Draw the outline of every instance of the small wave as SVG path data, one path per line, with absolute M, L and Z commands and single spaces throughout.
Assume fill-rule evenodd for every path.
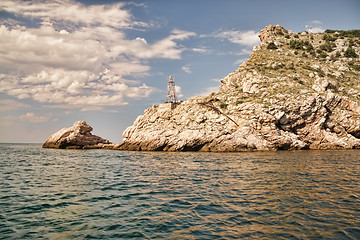
M 2 239 L 195 239 L 360 239 L 360 217 L 358 205 L 360 207 L 359 151 L 338 151 L 316 152 L 316 157 L 309 158 L 309 152 L 243 153 L 216 154 L 178 153 L 149 153 L 105 151 L 58 151 L 43 149 L 36 145 L 1 145 L 4 168 L 0 168 L 1 185 L 0 200 L 0 234 Z

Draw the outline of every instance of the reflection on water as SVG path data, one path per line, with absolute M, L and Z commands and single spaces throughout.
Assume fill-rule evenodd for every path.
M 85 239 L 89 238 L 104 239 L 240 239 L 360 239 L 360 152 L 355 150 L 347 151 L 319 151 L 236 153 L 165 153 L 108 151 L 96 150 L 82 151 L 42 149 L 37 145 L 4 145 L 0 145 L 1 167 L 0 220 L 0 235 L 4 239 Z

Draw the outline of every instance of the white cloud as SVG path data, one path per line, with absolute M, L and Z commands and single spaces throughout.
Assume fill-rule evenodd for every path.
M 213 79 L 209 79 L 213 82 L 220 83 L 220 81 L 223 79 L 215 78 L 211 78 Z
M 191 32 L 175 29 L 166 37 L 151 44 L 144 38 L 127 39 L 123 28 L 150 27 L 147 23 L 136 22 L 128 11 L 123 9 L 124 3 L 88 6 L 70 0 L 62 1 L 1 1 L 0 8 L 15 15 L 40 21 L 40 27 L 34 28 L 19 25 L 13 26 L 0 25 L 0 91 L 20 99 L 30 98 L 41 103 L 47 103 L 48 107 L 71 108 L 78 108 L 82 110 L 99 110 L 109 106 L 120 106 L 128 104 L 126 98 L 146 98 L 156 90 L 140 82 L 127 80 L 127 76 L 138 78 L 147 76 L 150 69 L 146 60 L 154 58 L 179 59 L 186 48 L 176 42 L 197 35 Z
M 8 99 L 0 99 L 0 112 L 3 112 L 13 110 L 24 108 L 28 108 L 30 106 L 28 105 L 14 100 Z
M 32 1 L 10 0 L 4 0 L 0 2 L 0 7 L 5 11 L 16 14 L 20 14 L 26 17 L 42 19 L 43 22 L 62 21 L 80 24 L 84 24 L 88 26 L 93 25 L 109 26 L 116 28 L 127 28 L 138 25 L 145 25 L 145 23 L 141 23 L 134 21 L 130 13 L 122 8 L 125 3 L 120 3 L 104 5 L 96 5 L 86 6 L 71 0 L 53 1 Z
M 219 88 L 218 86 L 214 87 L 210 87 L 206 88 L 203 92 L 199 93 L 200 96 L 207 96 L 213 92 L 218 92 Z
M 182 90 L 180 86 L 176 85 L 175 88 L 175 93 L 177 97 L 178 98 L 179 98 L 183 97 Z
M 322 33 L 327 29 L 323 29 L 322 27 L 312 27 L 312 33 Z
M 316 25 L 322 25 L 322 21 L 318 20 L 313 20 L 309 23 Z
M 236 60 L 234 63 L 234 65 L 239 65 L 248 60 L 248 58 L 243 58 Z
M 260 33 L 258 33 L 253 30 L 246 31 L 238 30 L 230 30 L 226 31 L 222 31 L 212 34 L 216 37 L 221 39 L 225 39 L 233 43 L 247 46 L 251 46 L 258 45 L 260 42 L 258 35 Z
M 18 121 L 18 118 L 14 116 L 8 115 L 0 115 L 0 125 L 2 128 L 2 129 L 0 128 L 0 130 L 5 130 L 6 128 L 4 127 L 11 127 L 14 123 Z
M 254 52 L 253 51 L 252 49 L 241 49 L 241 51 L 240 52 L 236 52 L 235 55 L 250 55 Z
M 163 39 L 158 41 L 151 45 L 147 44 L 147 40 L 138 38 L 133 41 L 126 41 L 118 42 L 118 44 L 111 49 L 114 51 L 120 53 L 125 53 L 143 59 L 152 58 L 181 59 L 181 53 L 186 50 L 184 47 L 179 47 L 176 42 L 176 40 L 183 40 L 195 35 L 197 35 L 193 32 L 182 31 L 176 29 L 171 32 L 171 35 Z
M 183 71 L 189 74 L 193 73 L 192 72 L 192 71 L 189 64 L 188 64 L 182 67 L 182 69 Z
M 203 53 L 208 53 L 210 50 L 206 48 L 202 47 L 203 48 L 194 48 L 190 49 L 194 52 L 201 53 L 205 54 Z
M 46 122 L 52 119 L 50 115 L 36 115 L 36 114 L 32 112 L 29 112 L 25 114 L 20 116 L 20 119 L 23 120 L 35 123 L 41 123 Z
M 327 29 L 324 29 L 322 25 L 323 23 L 322 21 L 318 20 L 313 20 L 309 22 L 310 26 L 309 27 L 312 33 L 321 33 L 325 31 Z

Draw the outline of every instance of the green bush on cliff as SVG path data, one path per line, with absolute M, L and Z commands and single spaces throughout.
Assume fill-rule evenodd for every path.
M 324 43 L 324 44 L 320 46 L 320 49 L 324 51 L 331 52 L 333 51 L 333 48 L 335 44 L 331 44 L 328 42 Z
M 357 58 L 358 56 L 355 51 L 352 47 L 348 47 L 344 54 L 344 57 L 351 58 Z
M 220 103 L 220 108 L 225 109 L 227 108 L 228 104 L 224 103 Z
M 270 42 L 267 47 L 267 49 L 278 49 L 275 43 L 274 42 Z
M 342 37 L 360 37 L 360 30 L 346 30 L 348 31 L 342 30 L 332 30 L 328 29 L 324 32 L 327 33 L 333 33 L 338 32 L 338 36 L 339 35 Z
M 354 62 L 350 62 L 349 65 L 350 67 L 357 71 L 360 71 L 360 65 L 355 64 Z
M 293 49 L 304 49 L 304 46 L 306 50 L 309 51 L 313 50 L 313 46 L 312 45 L 309 41 L 295 40 L 290 40 L 290 48 Z
M 310 52 L 314 49 L 311 43 L 309 43 L 306 47 L 306 51 Z
M 303 45 L 303 41 L 295 40 L 290 40 L 290 48 L 293 49 L 302 49 Z
M 324 52 L 321 52 L 319 55 L 320 58 L 326 58 L 327 56 L 328 55 Z

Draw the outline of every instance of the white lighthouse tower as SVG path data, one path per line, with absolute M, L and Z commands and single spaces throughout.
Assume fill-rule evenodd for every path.
M 167 94 L 166 101 L 164 102 L 169 103 L 176 103 L 176 95 L 175 86 L 175 82 L 172 76 L 170 74 L 169 78 L 167 90 Z

